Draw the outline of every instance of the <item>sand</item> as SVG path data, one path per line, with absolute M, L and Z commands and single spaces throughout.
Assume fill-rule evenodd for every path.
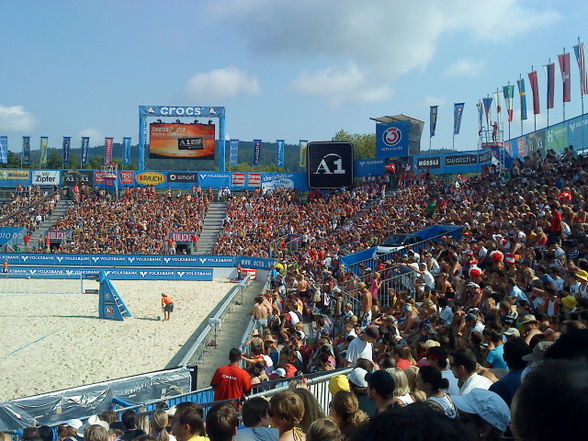
M 207 282 L 133 281 L 112 281 L 134 316 L 122 322 L 98 319 L 98 294 L 80 294 L 80 280 L 0 279 L 0 319 L 2 334 L 0 341 L 0 370 L 3 374 L 0 401 L 137 374 L 164 368 L 209 313 L 235 285 L 223 280 Z M 173 298 L 175 308 L 170 321 L 163 322 L 160 301 L 162 291 Z M 84 288 L 98 288 L 98 283 L 84 280 Z

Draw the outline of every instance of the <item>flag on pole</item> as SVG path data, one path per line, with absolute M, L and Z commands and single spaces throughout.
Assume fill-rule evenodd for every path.
M 460 129 L 464 107 L 464 103 L 454 103 L 454 132 L 453 130 L 454 135 L 455 135 L 459 134 L 460 130 Z
M 42 167 L 46 166 L 47 162 L 47 153 L 48 141 L 48 137 L 44 136 L 40 138 L 40 157 L 39 164 L 40 162 L 40 167 Z
M 111 163 L 112 162 L 113 146 L 113 138 L 111 137 L 106 137 L 105 140 L 105 164 L 107 165 Z
M 494 98 L 488 97 L 482 99 L 486 117 L 487 127 L 491 126 L 490 125 L 489 120 L 490 122 L 490 112 L 493 99 Z
M 89 145 L 89 141 L 90 137 L 82 137 L 81 140 L 81 164 L 83 165 L 87 163 L 88 161 Z
M 483 127 L 483 107 L 481 102 L 478 102 L 476 106 L 477 106 L 478 112 L 479 134 L 480 132 L 480 135 Z
M 513 120 L 513 109 L 514 89 L 514 85 L 506 85 L 508 86 L 503 86 L 503 93 L 505 101 L 505 105 L 507 110 L 508 117 L 508 121 L 510 124 Z
M 131 161 L 131 137 L 124 137 L 123 140 L 123 149 L 124 147 L 123 153 L 124 163 L 125 165 L 129 165 Z
M 559 62 L 562 79 L 563 87 L 563 102 L 567 102 L 571 101 L 571 83 L 570 60 L 570 53 L 565 53 L 558 56 Z
M 496 107 L 497 117 L 497 121 L 500 125 L 501 120 L 501 116 L 502 108 L 500 94 L 501 96 L 501 91 L 497 90 L 495 93 L 496 97 Z
M 284 167 L 285 159 L 285 141 L 283 140 L 277 140 L 277 158 L 276 162 L 278 167 Z
M 262 140 L 260 139 L 254 139 L 253 142 L 254 153 L 253 160 L 253 165 L 259 165 L 260 161 L 261 151 L 261 146 Z
M 0 163 L 5 164 L 9 163 L 8 162 L 8 137 L 6 136 L 0 136 Z
M 517 83 L 520 97 L 520 112 L 521 120 L 526 120 L 527 118 L 527 108 L 526 95 L 524 79 L 522 78 L 518 80 L 517 79 Z
M 581 88 L 581 95 L 585 95 L 588 94 L 588 78 L 586 70 L 585 57 L 584 43 L 580 42 L 578 44 L 573 46 L 579 68 L 579 72 Z
M 71 137 L 65 137 L 64 135 L 63 140 L 63 163 L 65 164 L 69 164 L 70 160 L 71 146 Z
M 239 139 L 231 139 L 230 142 L 230 155 L 229 153 L 230 158 L 229 159 L 231 168 L 232 167 L 237 166 L 238 162 Z
M 528 74 L 529 81 L 531 86 L 533 98 L 533 110 L 534 114 L 540 114 L 540 104 L 539 89 L 537 71 L 533 71 Z
M 306 153 L 308 142 L 308 140 L 300 140 L 299 143 L 299 149 L 300 147 L 299 154 L 300 154 L 299 159 L 299 167 L 306 167 Z
M 434 137 L 436 128 L 438 113 L 438 106 L 436 105 L 434 106 L 430 106 L 430 137 Z
M 30 164 L 31 160 L 30 138 L 30 137 L 31 136 L 23 136 L 23 152 L 22 154 L 23 164 L 27 165 Z
M 554 108 L 554 98 L 555 76 L 555 63 L 550 63 L 545 66 L 546 70 L 547 80 L 547 109 L 551 109 Z

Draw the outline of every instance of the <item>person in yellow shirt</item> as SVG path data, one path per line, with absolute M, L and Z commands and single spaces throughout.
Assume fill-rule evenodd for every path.
M 172 434 L 176 437 L 177 441 L 210 441 L 209 437 L 202 435 L 206 433 L 204 422 L 200 413 L 192 409 L 189 409 L 184 412 L 176 412 L 172 424 Z

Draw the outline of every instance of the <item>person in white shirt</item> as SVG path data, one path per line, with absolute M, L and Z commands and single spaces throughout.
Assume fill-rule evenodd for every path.
M 464 395 L 476 388 L 488 390 L 493 383 L 491 380 L 476 373 L 477 363 L 475 356 L 471 350 L 465 349 L 460 349 L 450 353 L 450 367 L 458 381 L 459 391 L 459 395 Z
M 362 334 L 351 341 L 348 346 L 345 358 L 349 366 L 354 365 L 358 358 L 364 358 L 373 361 L 372 345 L 379 339 L 379 330 L 375 327 L 368 327 Z

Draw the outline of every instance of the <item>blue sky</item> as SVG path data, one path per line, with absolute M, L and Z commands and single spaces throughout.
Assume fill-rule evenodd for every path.
M 428 148 L 429 105 L 439 104 L 439 119 L 432 147 L 451 147 L 454 102 L 466 102 L 461 132 L 456 138 L 457 150 L 477 148 L 477 100 L 530 72 L 532 64 L 539 69 L 542 114 L 538 117 L 538 127 L 545 126 L 545 75 L 542 66 L 575 43 L 578 37 L 587 40 L 588 1 L 449 0 L 389 1 L 351 0 L 158 0 L 82 0 L 0 0 L 0 85 L 0 134 L 9 136 L 10 150 L 20 151 L 21 136 L 30 134 L 35 149 L 40 135 L 50 136 L 50 146 L 60 146 L 62 136 L 72 136 L 76 148 L 82 135 L 92 136 L 92 144 L 102 144 L 105 136 L 138 138 L 138 105 L 218 105 L 226 107 L 228 135 L 233 138 L 272 141 L 280 137 L 293 144 L 299 139 L 328 140 L 340 129 L 369 134 L 376 128 L 370 117 L 403 113 L 426 120 L 422 148 Z M 572 54 L 572 103 L 566 104 L 566 117 L 581 114 L 577 63 Z M 551 124 L 562 120 L 561 78 L 556 65 L 556 108 L 550 112 Z M 518 119 L 512 126 L 512 136 L 521 134 Z M 533 116 L 525 123 L 525 132 L 533 129 Z M 520 107 L 515 93 L 515 116 Z M 531 115 L 532 104 L 529 96 L 528 107 Z

